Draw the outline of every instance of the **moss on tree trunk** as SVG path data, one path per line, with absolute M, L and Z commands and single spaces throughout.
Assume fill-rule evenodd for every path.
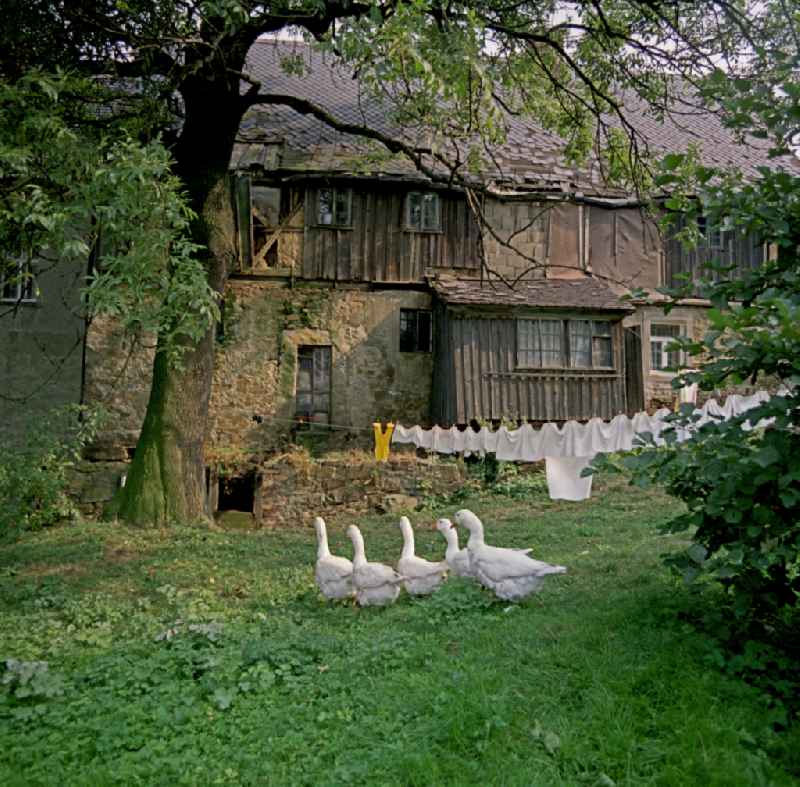
M 199 374 L 205 362 L 195 366 L 192 362 L 201 360 L 198 356 L 209 355 L 205 340 L 191 352 L 183 370 L 175 370 L 168 365 L 165 354 L 160 353 L 156 356 L 150 397 L 142 429 L 126 484 L 120 491 L 112 506 L 113 513 L 126 522 L 144 526 L 196 521 L 206 516 L 206 502 L 203 455 L 207 403 L 198 400 L 209 387 Z
M 147 526 L 157 526 L 178 522 L 194 522 L 207 518 L 204 452 L 214 363 L 214 331 L 210 328 L 201 341 L 185 351 L 180 368 L 170 365 L 163 353 L 156 352 L 151 391 L 143 425 L 126 483 L 112 502 L 108 513 L 132 524 Z M 193 240 L 205 248 L 203 260 L 211 286 L 221 293 L 236 256 L 236 229 L 228 168 L 235 135 L 242 112 L 238 94 L 238 78 L 228 84 L 216 87 L 200 75 L 194 85 L 184 85 L 186 116 L 184 130 L 175 152 L 177 173 L 184 183 L 197 218 L 193 223 Z

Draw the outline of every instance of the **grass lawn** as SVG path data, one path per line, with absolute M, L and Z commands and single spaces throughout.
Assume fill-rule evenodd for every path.
M 800 735 L 795 728 L 775 734 L 766 699 L 755 690 L 720 673 L 709 661 L 709 643 L 678 616 L 699 602 L 662 567 L 659 556 L 679 541 L 657 533 L 656 525 L 671 516 L 675 503 L 664 496 L 627 488 L 620 480 L 599 481 L 591 502 L 557 504 L 540 495 L 523 499 L 487 494 L 412 516 L 419 555 L 439 559 L 445 543 L 431 527 L 436 518 L 469 506 L 484 519 L 490 544 L 534 547 L 534 557 L 569 566 L 569 575 L 552 578 L 539 595 L 519 605 L 501 604 L 470 583 L 451 580 L 433 597 L 415 601 L 403 596 L 393 608 L 363 609 L 322 603 L 313 585 L 314 529 L 233 531 L 187 528 L 147 532 L 96 523 L 58 527 L 25 536 L 0 552 L 0 658 L 49 664 L 6 667 L 0 692 L 0 784 L 553 785 L 779 785 L 800 783 Z M 369 559 L 395 562 L 402 543 L 394 515 L 360 519 Z M 328 521 L 332 552 L 350 555 L 344 521 Z

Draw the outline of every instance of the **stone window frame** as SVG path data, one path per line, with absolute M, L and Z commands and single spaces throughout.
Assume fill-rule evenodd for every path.
M 296 344 L 296 362 L 294 404 L 294 415 L 296 419 L 307 423 L 319 422 L 313 417 L 316 412 L 322 412 L 328 414 L 325 423 L 330 423 L 332 412 L 332 393 L 333 349 L 331 344 L 314 344 Z M 315 353 L 321 350 L 327 350 L 327 387 L 325 391 L 321 391 L 316 388 L 316 364 Z M 310 379 L 310 387 L 306 389 L 300 389 L 301 354 L 310 351 L 312 369 Z M 300 410 L 298 404 L 301 395 L 310 396 L 311 400 L 311 408 L 308 412 Z M 327 409 L 318 408 L 314 405 L 321 399 L 326 400 L 327 404 Z
M 672 377 L 686 366 L 686 355 L 684 351 L 680 350 L 667 351 L 666 347 L 679 337 L 686 335 L 688 327 L 685 322 L 668 320 L 650 320 L 648 327 L 649 365 L 650 371 L 660 375 Z M 676 364 L 670 365 L 668 360 L 666 366 L 654 362 L 653 343 L 660 345 L 659 351 L 663 359 L 671 355 L 675 355 Z M 654 334 L 654 328 L 675 330 L 675 335 L 663 334 L 665 335 Z

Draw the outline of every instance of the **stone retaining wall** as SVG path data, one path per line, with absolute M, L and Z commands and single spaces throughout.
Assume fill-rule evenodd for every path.
M 454 459 L 437 457 L 419 458 L 410 453 L 398 453 L 384 463 L 377 463 L 366 453 L 345 458 L 313 459 L 301 451 L 274 458 L 251 470 L 255 483 L 251 526 L 272 527 L 310 525 L 316 515 L 329 518 L 390 511 L 403 512 L 412 511 L 425 496 L 453 493 L 465 483 L 466 475 L 463 463 Z M 97 516 L 111 499 L 128 467 L 126 462 L 101 461 L 84 461 L 72 469 L 69 490 L 85 514 Z M 212 472 L 210 476 L 209 501 L 211 510 L 217 509 L 219 474 Z M 218 512 L 217 518 L 242 520 L 241 516 L 233 517 L 231 512 Z
M 260 523 L 267 527 L 285 525 L 310 525 L 316 515 L 335 520 L 337 516 L 391 511 L 410 512 L 426 496 L 452 493 L 463 486 L 466 476 L 463 463 L 437 458 L 419 459 L 402 456 L 384 463 L 319 460 L 302 465 L 286 462 L 276 462 L 262 468 L 260 492 Z

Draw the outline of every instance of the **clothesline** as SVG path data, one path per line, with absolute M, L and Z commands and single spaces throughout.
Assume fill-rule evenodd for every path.
M 664 419 L 673 411 L 664 408 L 651 415 L 645 412 L 638 413 L 631 418 L 622 413 L 607 422 L 595 417 L 586 423 L 569 420 L 560 427 L 549 421 L 536 430 L 529 423 L 512 430 L 502 426 L 494 431 L 485 426 L 478 432 L 471 429 L 461 431 L 457 427 L 424 429 L 419 426 L 405 427 L 399 424 L 395 426 L 392 442 L 397 444 L 410 443 L 430 451 L 446 454 L 461 453 L 466 455 L 494 453 L 498 460 L 532 462 L 551 457 L 591 457 L 596 454 L 632 450 L 636 434 L 651 433 L 658 443 L 662 431 L 672 425 Z M 739 415 L 769 399 L 769 394 L 762 391 L 751 396 L 729 395 L 723 406 L 711 399 L 695 412 L 698 426 L 711 420 L 728 418 Z M 690 436 L 686 430 L 677 429 L 677 439 L 682 440 Z
M 664 444 L 663 431 L 668 428 L 675 428 L 675 437 L 678 442 L 688 439 L 695 429 L 710 421 L 728 419 L 742 414 L 768 400 L 771 395 L 761 391 L 751 396 L 729 395 L 722 406 L 713 398 L 694 411 L 695 421 L 691 427 L 675 427 L 665 419 L 673 412 L 665 408 L 651 415 L 645 412 L 638 413 L 631 418 L 621 413 L 607 422 L 595 417 L 584 424 L 572 420 L 560 427 L 550 421 L 537 430 L 528 424 L 512 430 L 502 426 L 494 432 L 486 427 L 477 432 L 471 429 L 462 431 L 454 427 L 443 429 L 437 426 L 427 430 L 417 426 L 407 428 L 400 425 L 395 426 L 392 443 L 410 443 L 422 448 L 444 454 L 461 453 L 465 455 L 493 453 L 498 460 L 530 462 L 545 460 L 548 489 L 550 498 L 576 501 L 588 499 L 591 493 L 592 475 L 583 476 L 582 472 L 597 454 L 632 450 L 638 435 L 651 434 L 657 445 Z M 744 429 L 768 425 L 765 420 L 753 425 L 747 420 L 743 425 Z

